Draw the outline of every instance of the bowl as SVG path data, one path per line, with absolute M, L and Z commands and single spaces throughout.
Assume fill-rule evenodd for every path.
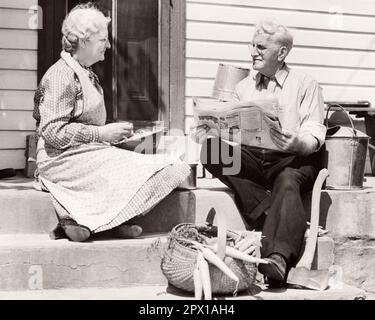
M 155 154 L 157 150 L 161 138 L 166 131 L 163 121 L 127 121 L 125 122 L 133 124 L 133 128 L 134 134 L 130 137 L 125 140 L 120 142 L 113 145 L 120 148 L 144 154 Z

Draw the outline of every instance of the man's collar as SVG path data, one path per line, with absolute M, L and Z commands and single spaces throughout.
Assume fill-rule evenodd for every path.
M 276 72 L 275 77 L 277 82 L 280 87 L 283 87 L 285 81 L 288 75 L 290 70 L 286 64 L 285 62 L 283 66 L 281 69 Z
M 258 87 L 260 84 L 262 80 L 262 74 L 259 72 L 257 72 L 257 73 L 253 75 L 253 79 L 255 82 L 256 87 Z
M 290 70 L 288 66 L 287 66 L 285 62 L 281 69 L 277 71 L 274 77 L 277 83 L 280 87 L 282 87 L 288 75 Z M 259 72 L 257 72 L 253 77 L 254 81 L 255 79 L 256 86 L 258 86 L 262 80 L 262 74 Z

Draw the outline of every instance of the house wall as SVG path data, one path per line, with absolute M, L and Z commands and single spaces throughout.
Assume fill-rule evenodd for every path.
M 369 100 L 375 107 L 375 0 L 316 0 L 312 1 L 298 0 L 187 0 L 186 67 L 186 129 L 188 130 L 192 122 L 192 96 L 210 96 L 219 62 L 249 67 L 250 52 L 247 46 L 251 40 L 255 24 L 263 17 L 274 17 L 290 28 L 294 35 L 295 45 L 287 59 L 290 67 L 307 72 L 320 82 L 325 100 Z
M 35 128 L 35 122 L 32 117 L 33 103 L 33 96 L 37 83 L 37 30 L 30 30 L 30 25 L 33 26 L 35 11 L 28 11 L 32 6 L 37 4 L 38 0 L 0 0 L 0 169 L 9 167 L 17 169 L 21 169 L 25 167 L 25 158 L 24 153 L 25 147 L 26 135 L 30 134 Z
M 186 91 L 185 95 L 186 131 L 190 128 L 192 121 L 192 96 L 211 96 L 218 63 L 226 63 L 250 67 L 250 53 L 247 46 L 251 39 L 256 22 L 263 17 L 275 17 L 290 28 L 295 38 L 295 46 L 287 60 L 290 66 L 308 73 L 315 77 L 321 84 L 325 100 L 369 100 L 375 107 L 375 0 L 357 0 L 353 6 L 353 0 L 317 0 L 313 1 L 297 0 L 186 0 Z M 25 166 L 24 148 L 26 135 L 34 131 L 35 125 L 32 115 L 34 91 L 37 85 L 37 31 L 30 29 L 30 21 L 36 13 L 28 9 L 37 4 L 38 0 L 0 0 L 0 168 L 9 167 L 21 169 Z

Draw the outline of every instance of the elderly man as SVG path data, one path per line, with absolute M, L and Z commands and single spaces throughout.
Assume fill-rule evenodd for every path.
M 282 111 L 279 115 L 282 131 L 270 130 L 271 138 L 280 150 L 273 150 L 247 146 L 232 146 L 219 138 L 207 139 L 208 127 L 198 127 L 195 138 L 198 142 L 203 143 L 201 159 L 205 168 L 233 190 L 237 205 L 249 229 L 261 230 L 263 235 L 261 253 L 271 263 L 259 265 L 259 270 L 266 278 L 270 285 L 284 285 L 289 269 L 297 262 L 303 242 L 307 219 L 304 210 L 301 198 L 302 194 L 311 190 L 320 168 L 320 149 L 324 142 L 326 130 L 323 124 L 324 114 L 324 105 L 320 87 L 317 82 L 308 76 L 289 68 L 284 61 L 292 48 L 293 42 L 292 36 L 286 27 L 278 24 L 274 21 L 263 21 L 257 25 L 251 46 L 252 68 L 251 74 L 236 86 L 236 100 L 247 101 L 256 99 L 277 98 Z M 216 161 L 222 155 L 229 154 L 239 150 L 241 157 L 241 165 L 239 173 L 235 175 L 226 175 L 224 170 L 228 165 L 227 161 Z M 249 248 L 244 239 L 237 244 L 238 248 L 245 251 Z

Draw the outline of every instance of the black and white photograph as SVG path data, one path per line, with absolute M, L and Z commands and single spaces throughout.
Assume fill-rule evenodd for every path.
M 237 318 L 240 311 L 256 301 L 337 300 L 375 300 L 375 0 L 370 0 L 120 0 L 0 0 L 0 300 L 130 300 L 128 315 L 138 319 L 214 316 Z

